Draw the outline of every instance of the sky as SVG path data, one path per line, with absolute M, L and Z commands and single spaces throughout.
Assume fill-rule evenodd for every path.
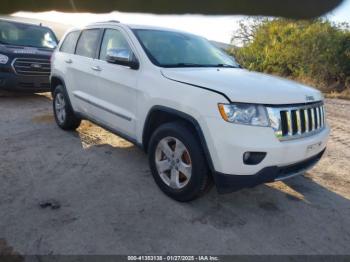
M 336 22 L 346 22 L 350 23 L 350 0 L 345 0 L 342 5 L 341 5 L 329 14 L 326 16 L 330 19 Z
M 98 21 L 117 20 L 129 24 L 139 24 L 165 27 L 177 29 L 200 35 L 212 40 L 224 43 L 230 43 L 234 31 L 238 29 L 238 21 L 244 18 L 244 16 L 234 15 L 236 16 L 218 16 L 196 15 L 159 15 L 149 14 L 127 13 L 122 13 L 117 11 L 107 14 L 73 13 L 64 13 L 53 11 L 48 12 L 37 13 L 25 12 L 20 12 L 13 14 L 15 16 L 47 20 L 51 22 L 63 23 L 67 25 L 78 26 Z M 343 4 L 330 13 L 326 15 L 330 20 L 337 22 L 350 22 L 350 0 L 345 0 Z

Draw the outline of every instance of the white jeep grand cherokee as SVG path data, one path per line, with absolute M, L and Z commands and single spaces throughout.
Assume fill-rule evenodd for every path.
M 77 129 L 82 119 L 87 119 L 142 147 L 148 154 L 151 171 L 158 186 L 169 196 L 179 201 L 189 201 L 201 195 L 215 182 L 219 192 L 228 192 L 268 182 L 281 180 L 304 173 L 318 162 L 325 150 L 330 129 L 326 124 L 323 97 L 319 91 L 294 82 L 263 74 L 251 72 L 241 68 L 234 59 L 213 46 L 204 38 L 178 31 L 158 28 L 122 24 L 114 20 L 90 25 L 81 29 L 73 29 L 67 33 L 52 57 L 51 85 L 53 97 L 53 108 L 57 124 L 64 130 Z

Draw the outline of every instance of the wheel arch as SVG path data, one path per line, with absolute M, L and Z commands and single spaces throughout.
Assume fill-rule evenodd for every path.
M 55 75 L 52 75 L 50 78 L 50 87 L 51 93 L 53 96 L 56 87 L 60 85 L 62 85 L 65 89 L 65 84 L 64 80 L 60 77 Z
M 175 109 L 163 106 L 158 105 L 152 107 L 148 113 L 144 125 L 142 137 L 142 142 L 143 148 L 147 153 L 149 141 L 154 131 L 161 125 L 166 123 L 179 121 L 184 123 L 190 128 L 194 131 L 198 138 L 203 150 L 209 167 L 211 171 L 214 171 L 214 167 L 208 146 L 203 132 L 197 120 L 189 114 L 179 111 Z
M 54 95 L 54 93 L 57 86 L 61 85 L 63 88 L 69 104 L 73 110 L 72 104 L 70 100 L 64 79 L 61 77 L 56 75 L 52 75 L 50 78 L 50 86 L 52 98 Z

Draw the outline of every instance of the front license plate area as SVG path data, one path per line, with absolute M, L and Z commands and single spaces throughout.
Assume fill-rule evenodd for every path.
M 317 142 L 319 143 L 312 144 L 308 146 L 307 145 L 306 154 L 308 155 L 312 155 L 318 153 L 321 148 L 322 144 L 322 142 Z

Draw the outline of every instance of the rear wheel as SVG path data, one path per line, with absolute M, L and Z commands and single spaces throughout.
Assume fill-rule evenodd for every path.
M 63 86 L 59 85 L 61 86 L 57 86 L 54 92 L 53 99 L 53 109 L 56 122 L 59 127 L 65 130 L 73 130 L 77 129 L 80 125 L 81 121 L 74 113 L 74 112 L 69 103 L 69 101 Z
M 192 200 L 200 196 L 209 189 L 212 183 L 204 154 L 201 146 L 196 136 L 192 134 L 191 130 L 181 123 L 168 123 L 159 127 L 151 137 L 149 149 L 149 160 L 152 173 L 156 182 L 163 192 L 175 200 L 184 202 Z

